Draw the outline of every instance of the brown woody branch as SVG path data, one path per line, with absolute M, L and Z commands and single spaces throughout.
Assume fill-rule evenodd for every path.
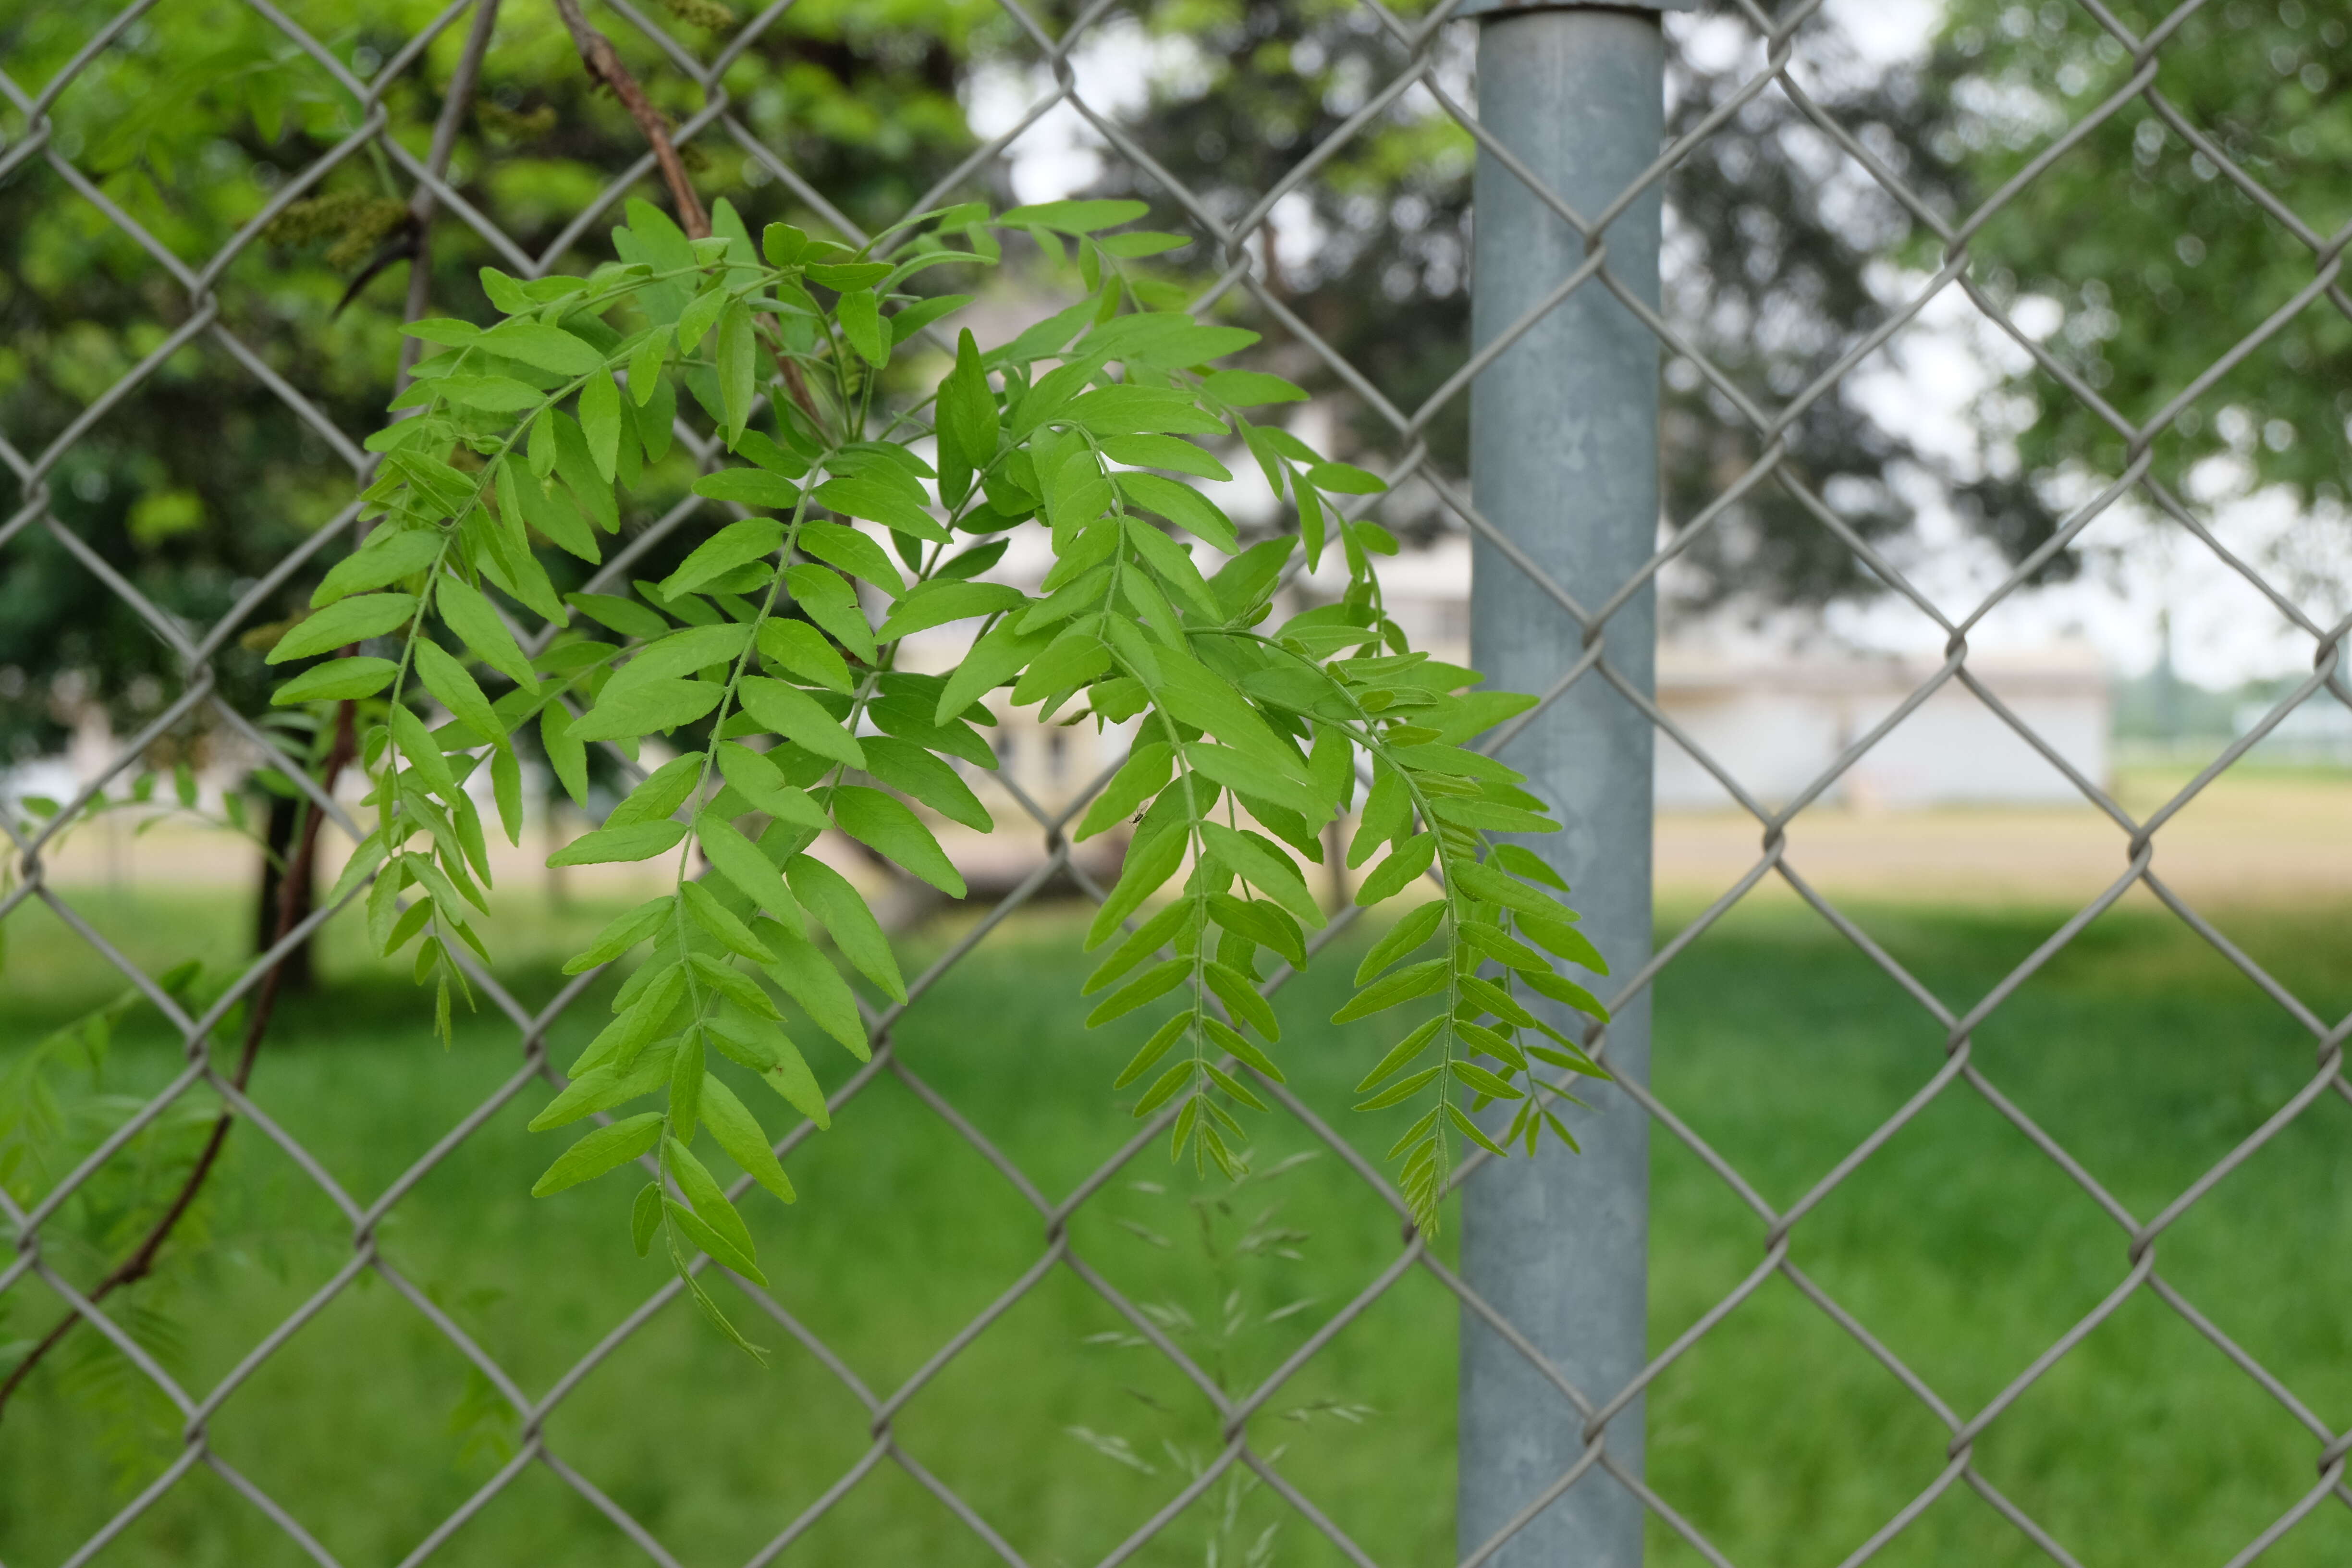
M 677 210 L 680 225 L 689 238 L 708 237 L 711 232 L 709 216 L 693 189 L 665 121 L 621 60 L 610 39 L 586 21 L 578 0 L 553 0 L 588 74 L 611 90 L 625 106 L 651 147 Z
M 586 21 L 578 0 L 552 0 L 590 76 L 609 89 L 626 109 L 652 149 L 677 210 L 681 226 L 689 238 L 707 238 L 711 233 L 709 219 L 689 181 L 665 120 L 621 60 L 608 37 Z M 772 341 L 769 344 L 794 401 L 820 430 L 824 426 L 799 366 Z
M 235 1118 L 234 1109 L 225 1109 L 215 1123 L 205 1143 L 177 1194 L 136 1249 L 86 1294 L 93 1306 L 113 1292 L 150 1275 L 164 1245 L 194 1205 L 215 1166 Z M 284 942 L 297 922 L 300 889 L 310 885 L 323 813 L 313 806 L 306 817 L 298 847 L 281 881 L 272 947 Z M 264 975 L 230 1081 L 240 1093 L 248 1083 L 262 1042 L 271 1022 L 289 954 L 281 954 Z M 47 1354 L 63 1342 L 82 1319 L 79 1311 L 68 1311 L 0 1384 L 0 1412 Z M 341 703 L 336 734 L 321 771 L 321 793 L 331 793 L 340 773 L 356 752 L 353 704 Z

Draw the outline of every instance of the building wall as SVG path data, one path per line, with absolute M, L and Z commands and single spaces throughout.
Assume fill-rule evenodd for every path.
M 1831 663 L 1764 668 L 1740 679 L 1676 678 L 1670 666 L 1661 681 L 1660 703 L 1665 713 L 1762 805 L 1776 808 L 1812 787 L 1846 749 L 1867 735 L 1933 674 L 1933 666 L 1901 665 L 1881 668 Z M 1905 809 L 1962 804 L 2063 805 L 2082 803 L 2080 789 L 1972 692 L 1954 680 L 1939 688 L 1823 791 L 1820 798 L 1864 808 Z M 2109 702 L 2104 680 L 2065 649 L 2041 658 L 2017 658 L 1979 676 L 2009 709 L 2085 778 L 2105 786 L 2108 771 Z M 1658 752 L 1658 805 L 1670 810 L 1730 807 L 1733 796 L 1679 744 L 1662 737 Z

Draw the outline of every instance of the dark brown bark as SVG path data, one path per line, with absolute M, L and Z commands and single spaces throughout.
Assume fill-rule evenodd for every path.
M 151 1274 L 166 1242 L 195 1202 L 216 1164 L 236 1114 L 226 1109 L 215 1121 L 205 1145 L 178 1192 L 136 1249 L 86 1294 L 94 1306 L 114 1291 Z M 296 889 L 310 887 L 322 812 L 304 811 L 299 839 L 278 891 L 272 946 L 299 925 Z M 285 984 L 289 952 L 267 972 L 256 994 L 231 1083 L 240 1093 L 245 1089 Z M 78 1312 L 68 1311 L 51 1328 L 0 1384 L 0 1415 L 37 1365 L 83 1321 Z M 341 704 L 335 738 L 320 772 L 321 789 L 329 792 L 355 752 L 356 740 L 352 704 Z
M 711 232 L 709 216 L 693 188 L 669 134 L 667 124 L 620 59 L 609 38 L 587 22 L 577 0 L 553 0 L 557 9 L 590 76 L 610 89 L 628 111 L 653 151 L 677 212 L 680 226 L 690 238 L 708 237 Z
M 279 939 L 282 930 L 300 923 L 315 910 L 315 879 L 307 876 L 290 880 L 284 874 L 297 847 L 307 803 L 273 795 L 268 801 L 265 833 L 268 853 L 261 858 L 258 894 L 255 910 L 253 950 L 257 955 L 267 951 Z M 314 988 L 312 942 L 307 938 L 280 960 L 279 988 L 296 994 L 306 994 Z M 290 895 L 294 919 L 282 928 L 278 916 L 282 904 Z

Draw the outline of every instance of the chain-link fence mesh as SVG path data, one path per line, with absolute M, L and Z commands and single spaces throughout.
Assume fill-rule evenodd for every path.
M 1036 1352 L 991 1349 L 999 1326 L 1054 1301 L 1167 1362 L 1218 1433 L 1188 1471 L 1157 1467 L 1150 1502 L 1129 1516 L 1095 1522 L 1088 1561 L 1150 1560 L 1178 1521 L 1218 1508 L 1231 1477 L 1247 1474 L 1286 1510 L 1281 1555 L 1362 1564 L 1424 1560 L 1432 1542 L 1381 1541 L 1318 1496 L 1285 1464 L 1286 1437 L 1269 1423 L 1306 1389 L 1347 1415 L 1346 1380 L 1316 1380 L 1386 1311 L 1419 1334 L 1444 1336 L 1458 1310 L 1484 1321 L 1526 1352 L 1528 1377 L 1557 1387 L 1562 1421 L 1580 1426 L 1589 1447 L 1577 1465 L 1527 1501 L 1520 1525 L 1574 1487 L 1625 1487 L 1644 1505 L 1660 1552 L 1724 1564 L 1734 1561 L 1904 1560 L 1907 1530 L 1957 1489 L 1971 1490 L 2047 1559 L 2066 1564 L 2106 1560 L 2095 1534 L 2058 1529 L 2015 1498 L 1979 1458 L 1980 1445 L 2086 1340 L 2152 1300 L 2307 1432 L 2312 1467 L 2273 1501 L 2229 1563 L 2252 1563 L 2322 1510 L 2352 1506 L 2352 1436 L 2321 1415 L 2322 1402 L 2233 1337 L 2159 1268 L 2160 1243 L 2232 1173 L 2317 1118 L 2333 1116 L 2323 1135 L 2340 1141 L 2352 1084 L 2344 1075 L 2347 1021 L 2330 1021 L 2165 879 L 2161 830 L 2305 703 L 2352 702 L 2340 662 L 2344 630 L 2233 548 L 2214 527 L 2211 509 L 2168 480 L 2156 458 L 2159 444 L 2211 389 L 2299 322 L 2352 318 L 2340 279 L 2351 228 L 2324 234 L 2264 184 L 2264 167 L 2198 122 L 2160 85 L 2165 54 L 2200 7 L 2192 3 L 2137 30 L 2095 0 L 2034 25 L 2095 27 L 2110 39 L 2116 80 L 2014 160 L 2014 172 L 1978 205 L 1960 212 L 1908 185 L 1885 147 L 1826 109 L 1805 57 L 1807 43 L 1834 28 L 1817 5 L 1738 5 L 1668 23 L 1669 49 L 1708 52 L 1715 81 L 1727 85 L 1607 213 L 1580 213 L 1538 185 L 1558 219 L 1589 237 L 1641 191 L 1667 181 L 1769 113 L 1803 125 L 1822 155 L 1811 176 L 1824 187 L 1842 181 L 1900 208 L 1918 247 L 1899 301 L 1774 399 L 1713 361 L 1670 284 L 1663 314 L 1597 259 L 1561 279 L 1545 310 L 1583 290 L 1607 290 L 1655 331 L 1676 373 L 1709 395 L 1714 414 L 1745 446 L 1707 480 L 1713 497 L 1689 515 L 1672 518 L 1643 581 L 1668 572 L 1726 519 L 1769 489 L 1848 550 L 1944 647 L 1943 663 L 1819 775 L 1772 805 L 1603 658 L 1600 630 L 1642 583 L 1601 601 L 1577 584 L 1544 582 L 1558 608 L 1559 676 L 1547 701 L 1580 684 L 1603 682 L 1721 784 L 1760 836 L 1751 866 L 1664 941 L 1639 973 L 1614 976 L 1612 1002 L 1672 987 L 1678 962 L 1760 889 L 1780 882 L 1891 983 L 1888 1018 L 1907 1008 L 1943 1041 L 1902 1097 L 1790 1201 L 1773 1201 L 1662 1089 L 1625 1084 L 1667 1140 L 1700 1161 L 1752 1219 L 1754 1268 L 1688 1321 L 1666 1325 L 1649 1367 L 1620 1388 L 1573 1386 L 1473 1291 L 1406 1212 L 1326 1100 L 1260 1085 L 1278 1104 L 1269 1146 L 1318 1151 L 1358 1242 L 1352 1296 L 1311 1304 L 1276 1366 L 1241 1381 L 1184 1332 L 1196 1325 L 1143 1301 L 1104 1250 L 1126 1243 L 1110 1226 L 1085 1229 L 1124 1184 L 1161 1174 L 1145 1155 L 1161 1130 L 1156 1121 L 1081 1172 L 1024 1163 L 1017 1122 L 982 1128 L 929 1061 L 905 1047 L 930 1008 L 1019 1007 L 1038 949 L 1008 945 L 1008 924 L 1044 892 L 1070 881 L 1098 897 L 1100 868 L 1079 864 L 1065 834 L 1087 793 L 1072 784 L 1047 806 L 1010 770 L 1002 786 L 1040 850 L 1008 879 L 1003 898 L 928 942 L 927 964 L 905 1006 L 871 1017 L 877 1049 L 831 1096 L 838 1141 L 858 1137 L 859 1108 L 887 1098 L 933 1142 L 977 1157 L 891 1179 L 948 1184 L 974 1204 L 1029 1213 L 1018 1255 L 944 1240 L 987 1293 L 887 1376 L 838 1347 L 856 1336 L 857 1274 L 768 1292 L 737 1282 L 778 1356 L 832 1392 L 769 1409 L 725 1436 L 698 1425 L 693 1388 L 708 1400 L 750 1375 L 678 1347 L 690 1315 L 674 1281 L 615 1321 L 587 1321 L 575 1310 L 520 1356 L 494 1352 L 455 1291 L 426 1282 L 421 1267 L 464 1279 L 463 1258 L 410 1261 L 396 1240 L 404 1205 L 431 1204 L 449 1182 L 519 1181 L 531 1152 L 467 1165 L 486 1141 L 519 1142 L 517 1103 L 555 1079 L 548 1042 L 596 979 L 511 987 L 487 972 L 474 980 L 513 1053 L 477 1105 L 426 1146 L 356 1161 L 295 1126 L 336 1126 L 258 1087 L 248 1095 L 222 1021 L 250 1004 L 274 955 L 267 952 L 199 1010 L 45 868 L 57 836 L 162 744 L 199 727 L 270 756 L 287 739 L 222 689 L 217 668 L 292 584 L 304 583 L 352 545 L 367 432 L 286 369 L 255 277 L 273 264 L 263 237 L 344 164 L 374 163 L 421 226 L 527 279 L 598 256 L 601 229 L 632 193 L 659 199 L 650 152 L 606 170 L 593 193 L 451 172 L 459 100 L 436 108 L 523 20 L 512 0 L 503 20 L 458 0 L 393 48 L 355 47 L 351 30 L 322 11 L 310 25 L 262 0 L 236 14 L 267 24 L 273 48 L 299 55 L 312 90 L 353 106 L 347 133 L 277 185 L 226 242 L 194 252 L 142 225 L 58 130 L 65 105 L 107 75 L 110 53 L 151 47 L 158 16 L 178 0 L 132 4 L 108 18 L 94 7 L 70 56 L 39 80 L 10 62 L 0 81 L 9 105 L 0 176 L 129 243 L 146 267 L 154 329 L 40 441 L 0 431 L 0 455 L 14 477 L 14 503 L 0 525 L 0 574 L 36 541 L 65 552 L 168 650 L 169 690 L 53 817 L 7 816 L 16 880 L 0 919 L 37 902 L 171 1022 L 185 1058 L 170 1079 L 119 1109 L 103 1137 L 29 1197 L 0 1194 L 10 1336 L 22 1339 L 62 1310 L 104 1340 L 129 1373 L 169 1403 L 176 1436 L 116 1499 L 48 1499 L 75 1525 L 68 1562 L 128 1561 L 136 1550 L 197 1562 L 202 1543 L 141 1534 L 162 1499 L 216 1481 L 206 1508 L 257 1510 L 304 1559 L 350 1562 L 323 1521 L 369 1508 L 403 1466 L 443 1462 L 395 1450 L 355 1459 L 348 1473 L 368 1479 L 341 1496 L 304 1497 L 255 1478 L 281 1468 L 267 1436 L 236 1449 L 215 1439 L 240 1395 L 297 1359 L 320 1400 L 352 1403 L 344 1442 L 375 1442 L 360 1418 L 368 1406 L 366 1367 L 336 1366 L 331 1345 L 347 1303 L 386 1291 L 462 1360 L 470 1398 L 512 1433 L 509 1447 L 464 1500 L 393 1553 L 403 1563 L 466 1559 L 467 1525 L 515 1489 L 564 1488 L 608 1527 L 610 1539 L 667 1565 L 710 1556 L 695 1525 L 634 1489 L 625 1471 L 582 1461 L 582 1450 L 610 1456 L 593 1426 L 562 1426 L 565 1405 L 594 1388 L 595 1423 L 655 1423 L 664 1447 L 710 1451 L 702 1463 L 809 1470 L 813 1455 L 846 1454 L 834 1466 L 793 1476 L 793 1505 L 758 1523 L 752 1563 L 866 1559 L 856 1541 L 824 1533 L 845 1499 L 880 1495 L 896 1509 L 945 1510 L 977 1556 L 1015 1563 L 1065 1560 L 1039 1554 L 1033 1479 L 1077 1462 L 1061 1453 L 999 1452 L 977 1486 L 925 1458 L 941 1419 L 985 1428 L 1037 1373 Z M 1482 537 L 1534 571 L 1514 542 L 1495 531 L 1461 478 L 1431 457 L 1431 433 L 1464 411 L 1471 381 L 1543 310 L 1463 359 L 1414 399 L 1379 384 L 1303 314 L 1282 276 L 1286 206 L 1384 127 L 1454 128 L 1508 169 L 1517 158 L 1478 124 L 1464 33 L 1443 11 L 1407 15 L 1369 3 L 1345 12 L 1386 66 L 1356 86 L 1327 137 L 1288 150 L 1287 173 L 1236 207 L 1188 188 L 1138 136 L 1132 92 L 1102 94 L 1079 68 L 1087 49 L 1139 47 L 1133 20 L 1111 3 L 1053 16 L 1006 0 L 1000 14 L 950 8 L 962 37 L 993 27 L 987 97 L 993 125 L 930 189 L 912 194 L 908 211 L 973 191 L 1003 199 L 1008 163 L 1042 138 L 1085 144 L 1194 237 L 1210 279 L 1198 307 L 1260 327 L 1291 366 L 1311 363 L 1392 486 L 1402 526 Z M 2263 1105 L 2249 1132 L 2168 1200 L 2129 1205 L 2004 1089 L 1973 1043 L 1981 1029 L 2126 895 L 2143 888 L 2307 1035 L 2315 1055 L 2286 1097 Z M 2158 808 L 2128 812 L 1971 668 L 1969 638 L 2105 521 L 2133 509 L 2196 543 L 2206 573 L 2242 582 L 2261 607 L 2309 640 L 2312 672 Z M 1955 998 L 1808 878 L 1793 826 L 1923 703 L 1963 688 L 2049 763 L 2115 827 L 2115 878 L 1989 987 Z M 2028 1358 L 1999 1368 L 1990 1397 L 1963 1399 L 1874 1331 L 1870 1307 L 1834 1292 L 1805 1267 L 1805 1220 L 1853 1184 L 1868 1184 L 1872 1157 L 1958 1099 L 1990 1110 L 2023 1142 L 1986 1142 L 1983 1159 L 2048 1161 L 2114 1225 L 2109 1290 Z M 2130 406 L 2110 404 L 2095 375 L 2021 322 L 2000 279 L 1986 279 L 1970 243 L 2110 121 L 2158 122 L 2242 198 L 2242 224 L 2302 256 L 2303 281 L 2272 303 L 2260 327 L 2159 394 Z M 1925 319 L 1961 300 L 2112 435 L 2122 461 L 2084 483 L 2077 505 L 1965 604 L 1921 586 L 1917 568 L 1789 460 L 1790 435 Z M 1643 1478 L 1609 1443 L 1612 1419 L 1701 1355 L 1723 1325 L 1768 1288 L 1787 1287 L 1897 1383 L 1943 1429 L 1928 1480 L 1872 1533 L 1824 1546 L 1790 1516 L 1793 1540 L 1738 1558 L 1708 1537 L 1709 1500 Z M 337 1242 L 325 1267 L 298 1270 L 299 1303 L 202 1381 L 180 1373 L 137 1321 L 128 1298 L 92 1301 L 93 1271 L 52 1239 L 68 1210 L 157 1128 L 225 1103 L 242 1125 L 237 1137 L 282 1155 L 285 1179 L 324 1199 L 349 1246 Z M 95 546 L 62 517 L 54 492 L 77 450 L 98 437 L 135 447 L 142 401 L 194 354 L 243 368 L 247 395 L 290 412 L 310 439 L 311 491 L 332 488 L 337 510 L 267 570 L 239 582 L 233 605 L 202 625 L 159 606 L 132 565 Z M 853 238 L 863 237 L 817 168 L 835 168 L 808 141 L 762 133 L 756 95 L 794 84 L 730 89 L 756 44 L 785 21 L 793 0 L 709 33 L 608 0 L 594 17 L 648 80 L 691 84 L 701 100 L 675 127 L 680 145 L 740 153 L 748 176 Z M 1441 1409 L 1387 1411 L 1373 1419 L 1429 1433 L 1390 1474 L 1349 1495 L 1418 1485 L 1444 1493 L 1450 1415 Z M 589 587 L 628 576 L 630 565 L 676 531 L 695 528 L 707 502 L 644 520 Z M 535 1292 L 561 1302 L 573 1277 L 608 1267 L 603 1255 L 547 1258 L 510 1236 L 480 1238 L 531 1256 Z M 887 1248 L 892 1210 L 908 1194 L 845 1179 L 816 1201 L 847 1210 L 869 1203 L 858 1223 Z M 860 37 L 854 26 L 837 47 L 871 47 L 883 79 L 928 68 L 899 37 Z M 31 1424 L 44 1405 L 9 1411 L 0 1454 L 47 1441 Z M 536 255 L 510 236 L 503 207 L 534 208 Z M 819 1157 L 803 1125 L 781 1151 L 793 1165 Z M 289 949 L 336 918 L 319 909 L 278 946 Z M 550 72 L 577 71 L 563 47 L 532 44 Z M 344 809 L 311 785 L 311 802 L 344 832 Z M 1706 1441 L 1742 1450 L 1759 1436 L 1717 1430 Z M 2340 1323 L 2342 1304 L 2313 1298 L 2303 1310 Z M 698 458 L 717 450 L 702 430 L 679 432 Z M 956 1018 L 940 1019 L 926 1045 L 948 1047 Z M 2200 1436 L 2184 1428 L 2159 1435 L 2194 1453 Z M 961 1302 L 964 1279 L 940 1286 L 939 1304 Z M 1370 1440 L 1343 1420 L 1329 1445 Z M 976 969 L 994 978 L 979 992 L 955 985 Z M 1087 1368 L 1091 1351 L 1072 1342 L 1058 1353 Z M 1469 1555 L 1482 1562 L 1507 1544 L 1509 1530 Z M 952 1413 L 934 1422 L 918 1437 L 927 1402 Z M 822 1427 L 835 1436 L 797 1449 L 794 1437 Z M 302 1079 L 331 1096 L 332 1070 Z

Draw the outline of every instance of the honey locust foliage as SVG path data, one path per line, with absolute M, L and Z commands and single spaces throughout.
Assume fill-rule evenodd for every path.
M 444 1037 L 491 877 L 477 772 L 511 841 L 520 827 L 516 731 L 532 725 L 564 786 L 584 804 L 586 745 L 676 752 L 552 865 L 670 859 L 673 888 L 618 918 L 567 966 L 577 974 L 647 949 L 535 1129 L 618 1112 L 571 1145 L 536 1185 L 546 1195 L 634 1162 L 651 1163 L 632 1222 L 641 1254 L 657 1238 L 712 1319 L 725 1321 L 687 1270 L 698 1252 L 757 1282 L 762 1279 L 744 1219 L 694 1150 L 702 1133 L 780 1200 L 793 1195 L 760 1116 L 711 1068 L 722 1057 L 766 1080 L 790 1110 L 824 1127 L 829 1110 L 773 992 L 860 1060 L 870 1047 L 856 997 L 822 943 L 896 1004 L 908 991 L 884 932 L 856 888 L 809 850 L 834 828 L 956 896 L 964 883 L 908 797 L 953 820 L 992 826 L 950 760 L 992 769 L 987 702 L 1036 705 L 1042 718 L 1132 726 L 1132 752 L 1075 830 L 1081 839 L 1135 819 L 1123 869 L 1086 940 L 1109 951 L 1087 984 L 1093 1025 L 1178 1001 L 1118 1079 L 1141 1118 L 1172 1108 L 1171 1152 L 1236 1173 L 1240 1107 L 1265 1108 L 1249 1075 L 1281 1082 L 1263 963 L 1306 964 L 1307 931 L 1326 923 L 1303 871 L 1335 816 L 1361 811 L 1349 858 L 1371 905 L 1436 879 L 1444 896 L 1416 906 L 1372 948 L 1339 1022 L 1434 998 L 1441 1004 L 1363 1078 L 1364 1109 L 1418 1108 L 1392 1152 L 1415 1215 L 1433 1221 L 1457 1138 L 1493 1151 L 1560 1128 L 1531 1092 L 1530 1059 L 1595 1074 L 1585 1053 L 1526 1006 L 1526 990 L 1600 1015 L 1552 956 L 1601 967 L 1541 861 L 1487 835 L 1554 826 L 1516 773 L 1464 744 L 1531 700 L 1469 690 L 1479 678 L 1408 649 L 1371 566 L 1395 542 L 1328 499 L 1381 488 L 1247 411 L 1304 395 L 1272 375 L 1210 367 L 1255 334 L 1139 305 L 1120 262 L 1171 242 L 1130 230 L 1141 203 L 1074 201 L 990 216 L 975 205 L 925 215 L 856 252 L 773 225 L 756 246 L 722 203 L 714 237 L 693 241 L 641 203 L 614 237 L 619 259 L 583 278 L 485 279 L 499 323 L 425 321 L 407 329 L 435 347 L 373 447 L 385 460 L 367 500 L 382 519 L 268 657 L 311 660 L 278 698 L 362 702 L 373 825 L 336 895 L 362 885 L 372 941 L 434 984 Z M 891 414 L 877 390 L 891 365 L 962 298 L 917 299 L 903 285 L 931 267 L 991 263 L 1008 227 L 1075 250 L 1088 298 L 985 353 L 965 331 L 932 395 Z M 686 400 L 705 412 L 734 460 L 695 483 L 727 515 L 667 577 L 623 594 L 558 595 L 533 553 L 541 541 L 595 563 L 618 525 L 617 496 L 667 450 Z M 1242 548 L 1231 521 L 1180 476 L 1229 477 L 1200 437 L 1234 437 L 1300 515 L 1300 534 Z M 1336 552 L 1349 581 L 1343 599 L 1271 625 L 1276 588 L 1301 549 L 1308 567 Z M 1049 534 L 1054 563 L 1035 595 L 979 578 L 1016 529 Z M 969 651 L 944 678 L 896 668 L 900 638 L 950 624 L 971 631 Z M 508 629 L 512 605 L 561 628 L 533 655 Z M 1469 1114 L 1496 1100 L 1517 1108 L 1499 1140 Z

